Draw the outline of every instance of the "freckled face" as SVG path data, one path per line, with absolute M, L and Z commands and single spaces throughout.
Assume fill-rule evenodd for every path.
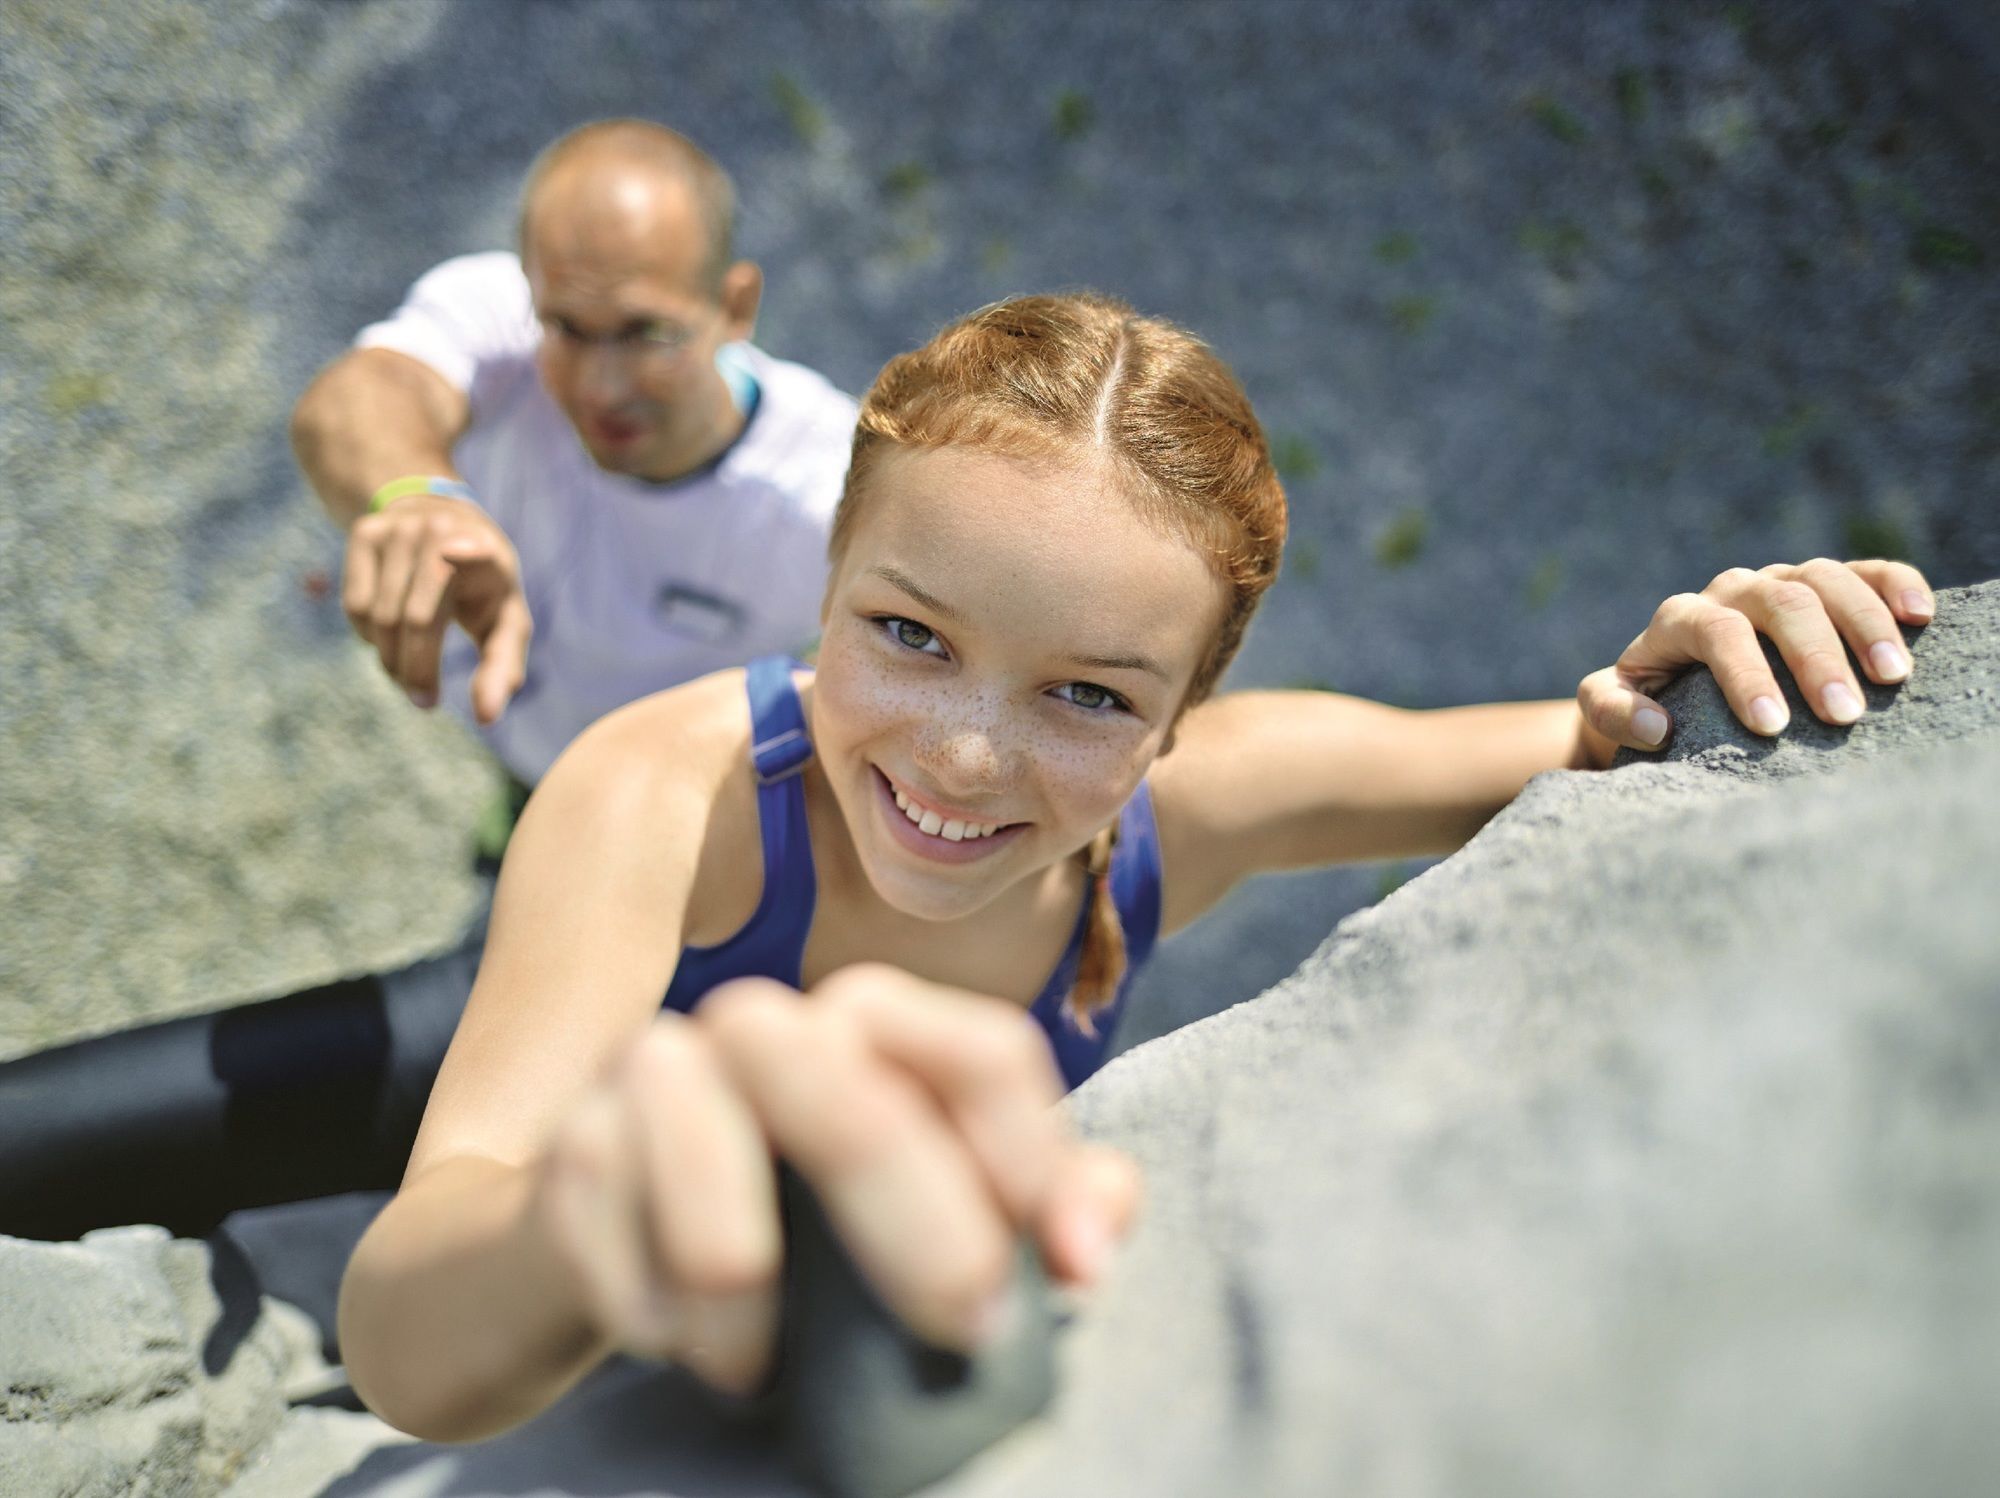
M 973 911 L 1013 884 L 1076 852 L 1115 817 L 1158 753 L 1223 614 L 1224 586 L 1192 543 L 1148 525 L 1098 465 L 1053 466 L 949 448 L 891 452 L 874 467 L 850 541 L 829 585 L 813 703 L 813 740 L 862 866 L 876 894 L 905 914 L 944 921 Z

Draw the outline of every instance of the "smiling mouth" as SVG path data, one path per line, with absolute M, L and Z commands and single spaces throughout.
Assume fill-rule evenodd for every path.
M 915 800 L 878 767 L 872 767 L 880 783 L 880 788 L 893 803 L 895 810 L 914 833 L 919 835 L 928 843 L 945 846 L 989 843 L 994 839 L 1005 840 L 1013 833 L 1028 826 L 1025 822 L 983 821 L 961 816 L 948 816 Z

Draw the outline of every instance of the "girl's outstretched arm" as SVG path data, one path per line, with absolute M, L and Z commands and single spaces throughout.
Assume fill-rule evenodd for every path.
M 661 743 L 650 756 L 633 753 L 631 725 L 659 713 L 642 703 L 586 732 L 542 780 L 509 844 L 478 979 L 429 1103 L 402 1187 L 359 1243 L 343 1279 L 338 1332 L 350 1378 L 369 1407 L 402 1429 L 431 1439 L 468 1439 L 511 1425 L 545 1406 L 601 1359 L 611 1344 L 590 1317 L 541 1208 L 538 1162 L 569 1113 L 651 1022 L 674 969 L 709 800 L 686 767 L 704 757 L 701 744 Z
M 1446 853 L 1460 847 L 1535 774 L 1554 768 L 1586 768 L 1609 762 L 1613 747 L 1587 729 L 1574 701 L 1561 700 L 1410 711 L 1327 691 L 1256 691 L 1225 694 L 1188 712 L 1171 751 L 1158 760 L 1150 776 L 1160 832 L 1164 883 L 1163 930 L 1172 931 L 1192 921 L 1249 874 L 1337 863 Z
M 1657 750 L 1672 726 L 1652 694 L 1690 664 L 1712 669 L 1737 715 L 1758 733 L 1775 734 L 1785 727 L 1783 699 L 1756 637 L 1769 634 L 1820 717 L 1839 724 L 1858 718 L 1863 705 L 1843 640 L 1876 683 L 1899 681 L 1910 670 L 1897 623 L 1923 624 L 1931 617 L 1931 591 L 1919 572 L 1901 562 L 1809 563 L 1727 571 L 1702 592 L 1669 598 L 1615 664 L 1584 678 L 1576 699 L 1411 711 L 1326 692 L 1251 692 L 1223 696 L 1190 711 L 1151 775 L 1167 876 L 1162 927 L 1170 931 L 1194 919 L 1248 874 L 1340 862 L 1444 853 L 1459 847 L 1538 772 L 1607 767 L 1619 746 Z

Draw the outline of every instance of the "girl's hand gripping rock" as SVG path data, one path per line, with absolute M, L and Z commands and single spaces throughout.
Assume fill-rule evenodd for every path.
M 1899 562 L 1872 560 L 1846 563 L 1817 559 L 1800 564 L 1726 570 L 1699 593 L 1678 594 L 1662 603 L 1647 628 L 1613 664 L 1582 679 L 1577 700 L 1587 723 L 1615 745 L 1654 751 L 1666 742 L 1671 726 L 1655 695 L 1688 665 L 1704 664 L 1712 671 L 1735 715 L 1755 732 L 1769 736 L 1782 732 L 1790 714 L 1756 636 L 1770 636 L 1817 716 L 1830 724 L 1847 725 L 1862 716 L 1865 702 L 1847 652 L 1850 648 L 1871 681 L 1886 685 L 1904 680 L 1912 665 L 1897 624 L 1928 624 L 1935 609 L 1930 588 L 1917 569 Z
M 536 1202 L 598 1330 L 620 1350 L 682 1363 L 719 1389 L 740 1394 L 758 1389 L 770 1373 L 777 1329 L 782 1240 L 773 1157 L 782 1156 L 809 1182 L 861 1272 L 915 1333 L 936 1345 L 970 1351 L 1005 1324 L 1016 1240 L 1029 1235 L 1057 1281 L 1090 1284 L 1136 1208 L 1138 1173 L 1126 1157 L 1072 1139 L 1056 1106 L 1063 1089 L 1041 1030 L 1016 1006 L 939 987 L 887 966 L 846 968 L 804 996 L 775 981 L 743 979 L 715 990 L 690 1017 L 662 1014 L 618 1069 L 571 1114 L 543 1161 Z

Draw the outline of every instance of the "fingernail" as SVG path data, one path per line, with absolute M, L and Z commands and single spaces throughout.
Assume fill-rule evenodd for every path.
M 1843 724 L 1851 723 L 1863 714 L 1863 705 L 1850 688 L 1843 682 L 1832 682 L 1822 690 L 1822 702 L 1827 713 L 1835 722 Z
M 1108 1228 L 1100 1218 L 1093 1215 L 1082 1218 L 1070 1231 L 1070 1251 L 1078 1277 L 1085 1284 L 1094 1284 L 1102 1273 L 1112 1245 Z
M 1789 720 L 1789 714 L 1781 701 L 1768 695 L 1756 697 L 1751 704 L 1751 726 L 1760 733 L 1766 735 L 1775 735 L 1783 731 Z
M 1664 741 L 1668 730 L 1668 719 L 1664 713 L 1654 708 L 1645 707 L 1639 709 L 1632 715 L 1631 726 L 1634 735 L 1649 746 L 1657 746 Z
M 1902 601 L 1906 613 L 1927 618 L 1933 613 L 1934 605 L 1930 597 L 1918 590 L 1906 590 L 1902 595 Z
M 421 709 L 429 709 L 435 706 L 437 699 L 435 692 L 408 690 L 407 695 L 412 704 Z
M 1876 675 L 1884 680 L 1898 681 L 1907 675 L 1910 668 L 1909 657 L 1899 645 L 1886 641 L 1879 641 L 1869 648 L 1869 658 Z

